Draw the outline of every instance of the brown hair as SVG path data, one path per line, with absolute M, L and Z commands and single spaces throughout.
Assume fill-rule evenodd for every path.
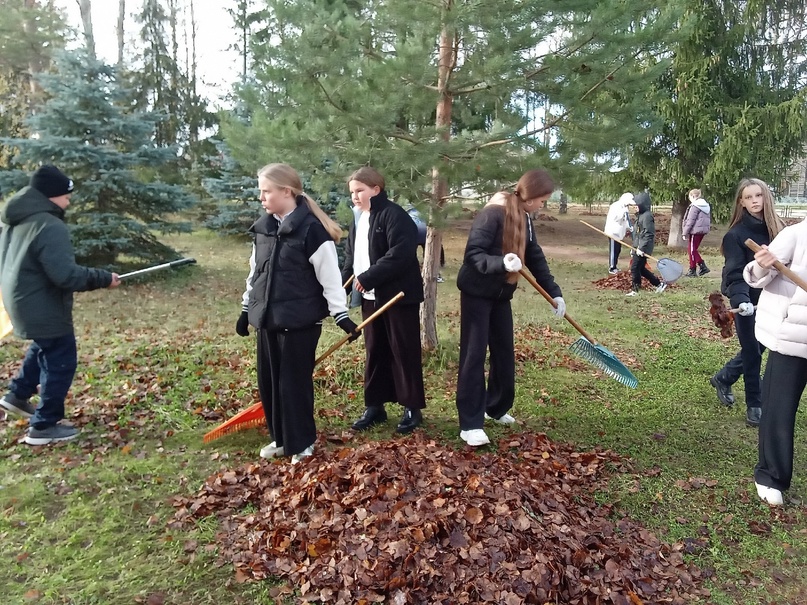
M 342 228 L 325 213 L 318 205 L 315 200 L 303 191 L 302 182 L 298 173 L 290 165 L 282 163 L 273 163 L 265 166 L 258 171 L 257 176 L 265 178 L 278 187 L 290 189 L 295 196 L 303 196 L 310 212 L 318 219 L 331 237 L 337 244 L 340 240 L 342 235 Z
M 533 169 L 523 174 L 516 185 L 513 194 L 502 192 L 506 197 L 505 204 L 505 219 L 502 237 L 502 250 L 504 254 L 515 253 L 523 263 L 525 254 L 527 234 L 524 213 L 521 203 L 551 194 L 555 187 L 554 181 L 546 170 L 540 169 Z M 509 273 L 506 280 L 510 283 L 517 283 L 519 273 Z
M 378 186 L 381 190 L 385 190 L 385 181 L 383 176 L 375 169 L 369 166 L 364 166 L 353 172 L 348 179 L 348 183 L 354 180 L 358 181 L 370 187 Z
M 739 184 L 735 196 L 735 201 L 733 213 L 729 222 L 728 229 L 732 228 L 742 220 L 744 207 L 741 200 L 745 188 L 754 185 L 758 185 L 762 189 L 763 197 L 763 221 L 767 228 L 770 240 L 772 240 L 785 226 L 783 221 L 776 213 L 774 209 L 773 196 L 769 187 L 764 181 L 754 178 L 745 178 Z M 721 244 L 721 253 L 723 253 L 723 249 Z

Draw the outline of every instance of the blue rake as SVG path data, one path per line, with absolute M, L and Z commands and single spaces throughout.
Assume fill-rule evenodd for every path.
M 598 343 L 568 314 L 564 314 L 564 317 L 582 336 L 569 347 L 572 352 L 599 368 L 606 374 L 621 383 L 631 388 L 636 388 L 638 380 L 632 373 L 610 350 Z M 557 308 L 557 304 L 552 298 L 537 282 L 537 281 L 523 269 L 519 272 L 553 307 Z

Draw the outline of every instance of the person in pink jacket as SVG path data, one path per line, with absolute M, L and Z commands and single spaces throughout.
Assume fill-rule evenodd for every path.
M 755 484 L 759 498 L 774 506 L 783 505 L 782 492 L 790 487 L 793 469 L 794 435 L 796 413 L 807 382 L 807 293 L 773 267 L 775 261 L 779 260 L 802 278 L 807 279 L 807 220 L 783 229 L 773 240 L 754 255 L 754 260 L 746 265 L 743 277 L 750 286 L 763 289 L 757 306 L 755 331 L 757 340 L 769 349 L 769 353 L 762 386 L 763 413 L 759 429 L 758 460 L 754 473 Z
M 689 272 L 684 276 L 689 277 L 696 277 L 696 267 L 700 267 L 697 276 L 703 276 L 711 271 L 699 253 L 698 249 L 705 235 L 709 233 L 711 227 L 710 214 L 710 204 L 702 198 L 701 189 L 692 189 L 687 193 L 691 203 L 685 212 L 682 225 L 683 240 L 688 240 Z

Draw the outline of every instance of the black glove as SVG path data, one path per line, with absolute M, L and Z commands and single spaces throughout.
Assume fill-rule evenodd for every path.
M 350 335 L 348 342 L 352 342 L 356 340 L 361 336 L 361 332 L 356 331 L 357 324 L 350 319 L 350 318 L 346 316 L 341 319 L 337 321 L 337 325 L 345 332 Z
M 245 337 L 249 336 L 249 320 L 247 311 L 242 311 L 242 312 L 237 321 L 236 326 L 236 332 L 239 336 Z

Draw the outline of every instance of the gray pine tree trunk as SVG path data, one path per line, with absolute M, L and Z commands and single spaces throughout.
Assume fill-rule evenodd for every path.
M 89 55 L 92 59 L 96 59 L 96 52 L 92 20 L 91 9 L 91 0 L 76 0 L 80 10 L 80 12 L 86 48 Z
M 119 0 L 117 27 L 116 31 L 117 37 L 117 47 L 118 51 L 117 62 L 117 67 L 122 67 L 124 63 L 124 40 L 125 33 L 124 29 L 125 13 L 125 0 Z
M 689 201 L 686 193 L 681 193 L 678 198 L 673 204 L 670 225 L 669 235 L 667 245 L 673 248 L 685 248 L 685 243 L 682 237 L 682 223 L 685 211 L 689 203 Z
M 426 351 L 434 351 L 438 345 L 436 322 L 437 296 L 437 276 L 439 272 L 439 263 L 441 243 L 441 234 L 430 224 L 427 233 L 422 273 L 424 284 L 424 302 L 421 308 L 421 334 L 422 348 Z M 449 140 L 453 98 L 450 89 L 450 77 L 455 64 L 454 34 L 448 25 L 444 25 L 440 38 L 438 72 L 438 88 L 440 95 L 436 110 L 436 127 L 443 130 L 443 139 Z M 435 166 L 432 172 L 432 201 L 434 206 L 440 207 L 445 203 L 448 190 L 447 180 L 441 175 L 439 167 Z M 446 13 L 451 10 L 453 0 L 443 0 Z

